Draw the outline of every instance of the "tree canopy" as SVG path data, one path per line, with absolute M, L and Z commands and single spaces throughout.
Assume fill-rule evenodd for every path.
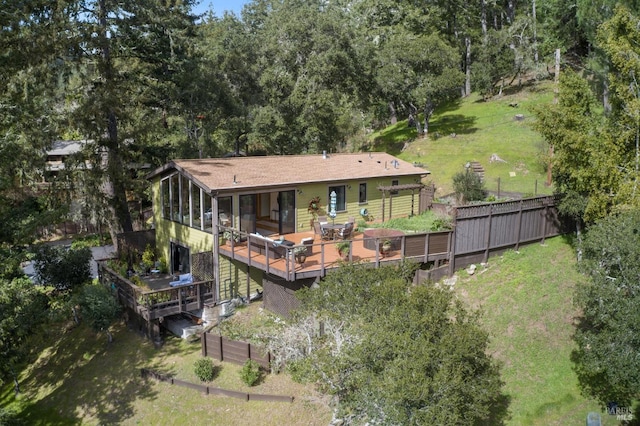
M 580 382 L 588 394 L 597 399 L 604 405 L 615 401 L 621 406 L 631 406 L 631 402 L 640 396 L 640 312 L 638 308 L 640 301 L 640 212 L 634 211 L 608 217 L 591 227 L 584 240 L 582 270 L 592 278 L 578 287 L 576 303 L 583 313 L 575 337 L 578 348 L 573 352 L 573 358 Z
M 501 383 L 498 366 L 487 353 L 488 334 L 480 327 L 478 314 L 469 312 L 448 292 L 429 285 L 412 285 L 411 280 L 415 267 L 407 264 L 396 267 L 368 268 L 362 265 L 349 264 L 330 274 L 316 287 L 303 292 L 301 309 L 297 314 L 297 321 L 279 336 L 280 350 L 288 354 L 287 366 L 297 377 L 317 383 L 322 390 L 334 396 L 338 402 L 339 414 L 357 423 L 416 424 L 473 424 L 480 420 L 499 422 L 501 418 L 492 418 L 492 412 L 497 412 L 501 395 Z M 323 334 L 317 336 L 314 326 L 319 324 Z

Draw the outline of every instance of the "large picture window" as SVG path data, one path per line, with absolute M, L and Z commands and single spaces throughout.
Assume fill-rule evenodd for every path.
M 330 194 L 335 191 L 336 195 L 336 211 L 346 211 L 346 194 L 345 185 L 339 186 L 329 186 L 327 200 L 330 200 Z
M 183 176 L 180 176 L 181 183 L 180 184 L 180 188 L 181 192 L 180 196 L 181 210 L 181 223 L 186 225 L 190 225 L 190 208 L 189 201 L 190 197 L 189 190 L 189 180 Z
M 202 215 L 201 206 L 201 190 L 199 186 L 192 184 L 191 187 L 191 192 L 192 214 L 193 226 L 197 228 L 201 228 L 201 213 Z
M 174 175 L 170 177 L 170 187 L 171 209 L 171 216 L 172 220 L 179 222 L 180 220 L 180 190 L 179 175 Z
M 170 192 L 170 179 L 168 178 L 161 181 L 161 196 L 162 210 L 163 218 L 169 220 L 171 219 L 171 215 Z

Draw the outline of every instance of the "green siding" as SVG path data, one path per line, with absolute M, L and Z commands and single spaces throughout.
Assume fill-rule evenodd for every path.
M 250 294 L 257 292 L 258 288 L 262 292 L 262 276 L 263 272 L 255 268 L 249 268 L 246 264 L 232 260 L 224 256 L 219 256 L 220 266 L 220 297 L 223 298 L 229 297 L 229 293 L 225 294 L 224 288 L 231 289 L 240 296 L 247 296 L 247 276 L 249 276 L 250 282 Z M 247 269 L 249 269 L 249 273 L 247 275 Z
M 366 182 L 362 180 L 349 180 L 338 182 L 305 185 L 298 187 L 302 194 L 297 194 L 298 231 L 310 230 L 312 216 L 308 211 L 308 205 L 311 199 L 316 196 L 320 196 L 321 206 L 325 216 L 328 212 L 329 199 L 328 186 L 350 185 L 351 189 L 346 188 L 346 196 L 347 210 L 343 212 L 338 212 L 335 221 L 339 223 L 347 221 L 349 217 L 354 217 L 357 221 L 360 217 L 361 208 L 366 208 L 375 220 L 382 220 L 382 192 L 378 190 L 378 186 L 390 186 L 393 179 L 397 179 L 399 185 L 416 183 L 415 177 L 398 177 L 387 179 L 371 179 L 367 181 L 367 203 L 359 203 L 359 184 Z M 392 204 L 390 205 L 389 193 L 385 193 L 385 220 L 390 219 L 390 212 L 394 213 L 391 217 L 399 217 L 411 215 L 412 190 L 403 190 L 392 196 Z M 419 196 L 419 191 L 414 190 L 414 214 L 418 214 Z
M 320 197 L 322 209 L 326 215 L 329 201 L 328 190 L 329 186 L 346 185 L 346 211 L 338 212 L 335 222 L 346 222 L 350 216 L 359 221 L 361 208 L 366 208 L 371 216 L 376 220 L 382 220 L 382 192 L 378 190 L 378 186 L 390 186 L 394 178 L 400 185 L 416 183 L 414 175 L 407 177 L 391 177 L 383 179 L 367 179 L 367 203 L 359 203 L 359 185 L 364 180 L 350 180 L 301 185 L 296 188 L 297 224 L 297 232 L 311 230 L 312 215 L 308 212 L 309 201 L 316 196 Z M 162 218 L 162 212 L 160 188 L 160 178 L 151 183 L 153 206 L 153 213 L 156 230 L 157 251 L 169 261 L 170 257 L 169 250 L 172 241 L 188 247 L 192 254 L 213 250 L 213 237 L 210 232 L 203 231 Z M 253 268 L 248 269 L 246 264 L 232 260 L 223 256 L 219 256 L 221 298 L 225 298 L 224 288 L 231 286 L 240 296 L 247 296 L 247 276 L 249 276 L 251 294 L 262 288 L 263 271 Z M 385 219 L 391 219 L 390 210 L 393 217 L 406 216 L 411 213 L 412 191 L 404 190 L 393 196 L 390 204 L 389 192 L 385 196 Z M 238 226 L 238 194 L 233 194 L 233 223 Z M 417 189 L 414 193 L 414 213 L 418 214 L 419 194 Z M 280 190 L 274 188 L 274 192 Z

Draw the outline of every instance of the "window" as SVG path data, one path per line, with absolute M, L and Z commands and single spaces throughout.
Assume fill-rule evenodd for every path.
M 210 195 L 206 194 L 204 196 L 204 203 L 203 207 L 204 211 L 204 226 L 206 230 L 211 231 L 212 223 L 212 199 Z
M 191 196 L 193 223 L 194 228 L 201 228 L 201 213 L 202 215 L 201 206 L 201 188 L 194 184 L 191 184 Z
M 365 183 L 360 183 L 359 186 L 359 202 L 360 204 L 367 203 L 367 184 Z
M 174 175 L 170 177 L 170 188 L 171 210 L 171 219 L 175 221 L 179 221 L 180 217 L 180 210 L 179 197 L 180 193 L 179 175 Z
M 180 187 L 181 195 L 180 193 L 181 213 L 181 222 L 186 225 L 190 225 L 190 207 L 189 202 L 190 198 L 189 193 L 190 184 L 189 180 L 185 177 L 180 175 L 179 177 L 181 182 Z
M 399 181 L 397 180 L 392 180 L 391 185 L 393 186 L 397 186 L 399 183 Z M 398 193 L 398 191 L 397 190 L 393 190 L 389 192 L 391 193 L 389 194 L 393 195 L 397 195 Z
M 163 218 L 170 220 L 171 219 L 170 188 L 170 179 L 168 178 L 162 180 L 160 184 L 161 188 L 161 201 Z
M 232 197 L 228 196 L 224 197 L 218 197 L 218 209 L 219 225 L 230 227 L 234 224 L 232 222 L 233 216 L 232 211 Z
M 328 192 L 328 200 L 332 199 L 331 198 L 331 193 L 334 192 L 336 193 L 336 211 L 346 211 L 346 196 L 345 185 L 340 186 L 333 186 L 329 187 Z

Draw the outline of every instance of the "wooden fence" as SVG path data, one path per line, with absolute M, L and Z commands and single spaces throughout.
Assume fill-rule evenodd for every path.
M 564 232 L 565 228 L 560 220 L 556 206 L 557 198 L 553 196 L 543 196 L 532 198 L 512 201 L 471 206 L 456 207 L 454 214 L 454 228 L 452 254 L 450 264 L 450 275 L 455 270 L 477 262 L 486 262 L 490 254 L 497 253 L 509 249 L 519 250 L 519 245 L 534 242 L 544 242 L 545 238 L 559 235 Z
M 226 361 L 242 365 L 249 359 L 255 361 L 264 369 L 269 372 L 271 371 L 271 364 L 272 357 L 270 353 L 259 347 L 249 343 L 231 340 L 221 336 L 208 333 L 203 333 L 201 337 L 202 355 L 211 357 L 221 361 Z
M 173 378 L 148 369 L 142 368 L 141 371 L 141 376 L 144 378 L 151 378 L 174 385 L 180 386 L 193 389 L 207 395 L 211 394 L 216 395 L 220 395 L 242 399 L 246 401 L 259 401 L 282 402 L 293 402 L 294 398 L 293 396 L 274 395 L 266 394 L 255 394 L 229 390 L 217 387 L 197 384 Z

